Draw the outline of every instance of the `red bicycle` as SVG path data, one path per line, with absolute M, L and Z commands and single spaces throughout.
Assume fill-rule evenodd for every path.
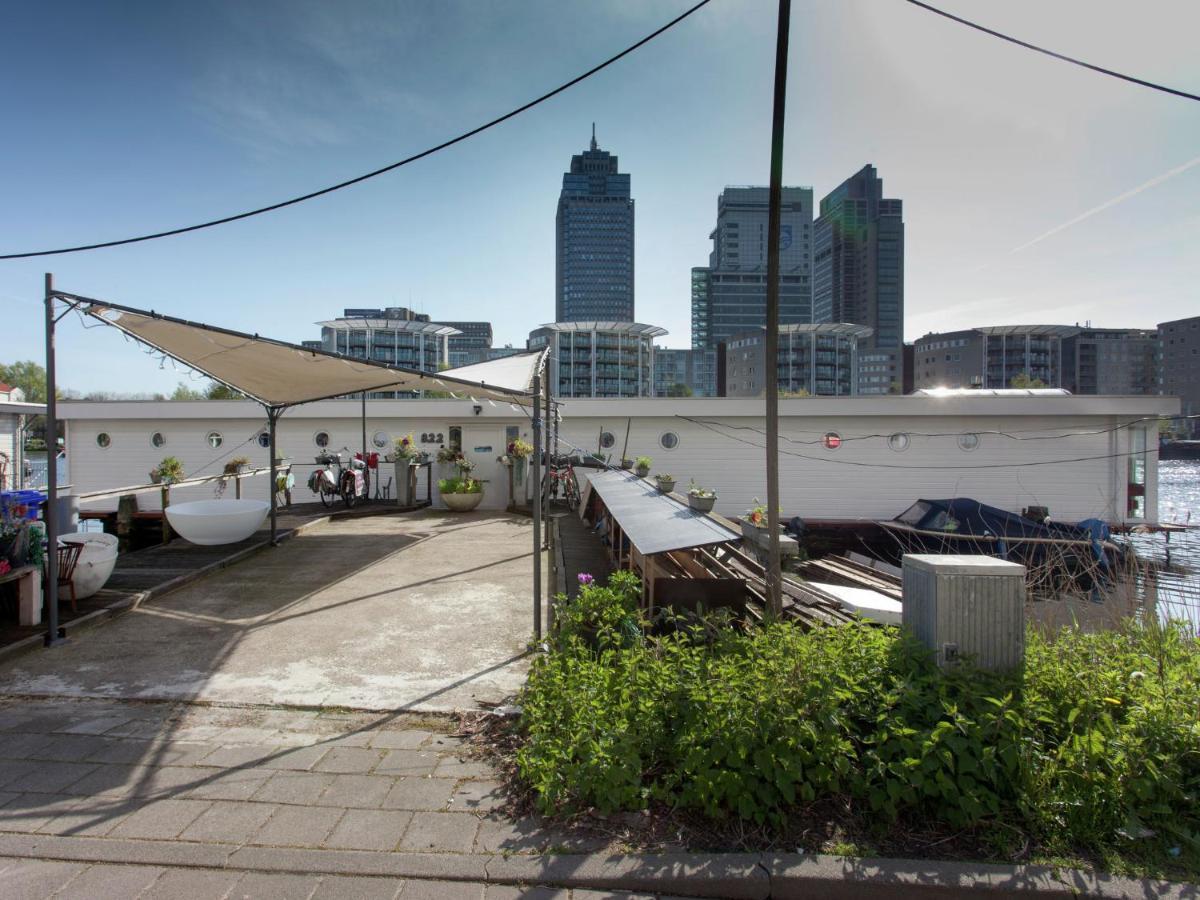
M 552 500 L 557 500 L 559 496 L 560 486 L 569 509 L 573 511 L 578 509 L 581 497 L 580 490 L 573 466 L 569 457 L 560 456 L 552 459 L 547 475 L 549 479 L 550 495 Z

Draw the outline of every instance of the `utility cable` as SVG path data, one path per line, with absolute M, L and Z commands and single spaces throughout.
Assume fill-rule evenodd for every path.
M 906 2 L 930 12 L 989 35 L 1039 53 L 1106 75 L 1148 88 L 1195 101 L 1200 101 L 1200 95 L 1191 93 L 1108 69 L 1025 41 L 994 30 L 950 13 L 919 0 L 906 0 Z
M 625 57 L 678 24 L 712 1 L 701 0 L 653 32 L 618 53 L 567 82 L 510 111 L 459 135 L 418 153 L 383 167 L 336 184 L 283 201 L 255 209 L 196 224 L 139 236 L 56 249 L 0 254 L 0 260 L 29 258 L 65 254 L 125 245 L 189 233 L 249 218 L 298 204 L 349 187 L 415 162 L 455 145 L 519 115 L 567 90 Z

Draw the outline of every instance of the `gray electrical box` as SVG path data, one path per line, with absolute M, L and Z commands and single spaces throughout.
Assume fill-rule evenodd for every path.
M 978 555 L 911 554 L 903 556 L 903 626 L 934 652 L 938 665 L 944 668 L 969 655 L 980 668 L 996 670 L 1016 669 L 1022 665 L 1024 653 L 1025 567 L 1019 564 Z

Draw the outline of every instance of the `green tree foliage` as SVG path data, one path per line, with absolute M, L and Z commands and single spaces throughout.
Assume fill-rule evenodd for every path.
M 693 396 L 693 391 L 691 387 L 683 383 L 674 383 L 668 387 L 666 396 L 678 398 Z
M 174 400 L 199 400 L 207 398 L 205 393 L 180 381 L 177 385 L 169 399 Z
M 44 367 L 30 359 L 6 364 L 0 362 L 0 381 L 14 387 L 18 387 L 24 392 L 26 402 L 44 403 L 46 399 L 46 371 Z
M 243 399 L 245 395 L 223 384 L 212 382 L 205 392 L 205 398 L 209 400 L 220 400 Z
M 1010 387 L 1016 389 L 1037 389 L 1049 387 L 1041 378 L 1031 378 L 1027 372 L 1021 372 L 1012 378 L 1010 382 Z

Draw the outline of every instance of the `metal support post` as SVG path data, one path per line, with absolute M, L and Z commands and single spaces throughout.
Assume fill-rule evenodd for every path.
M 779 0 L 770 171 L 768 225 L 768 264 L 767 279 L 764 392 L 766 423 L 766 485 L 769 537 L 766 577 L 768 616 L 777 619 L 782 615 L 782 586 L 779 508 L 778 401 L 778 356 L 781 212 L 782 175 L 790 13 L 790 0 Z
M 543 450 L 542 424 L 540 409 L 541 373 L 533 376 L 532 420 L 533 452 L 531 456 L 530 475 L 536 493 L 532 504 L 533 524 L 533 576 L 534 630 L 535 640 L 540 641 L 542 637 L 542 577 L 541 566 L 542 544 L 541 521 L 541 499 L 543 492 L 541 481 L 541 458 Z
M 271 546 L 278 546 L 277 531 L 277 504 L 276 425 L 279 414 L 278 410 L 268 407 L 267 412 L 268 416 L 270 457 L 269 470 L 270 536 Z
M 362 439 L 362 460 L 364 468 L 364 476 L 367 480 L 366 484 L 367 494 L 366 499 L 370 501 L 370 469 L 368 465 L 367 446 L 366 409 L 367 395 L 365 391 L 361 393 L 361 417 Z
M 58 574 L 57 455 L 58 427 L 56 405 L 56 375 L 54 295 L 52 273 L 45 273 L 46 403 L 47 491 L 47 501 L 44 511 L 44 520 L 47 546 L 46 555 L 48 607 L 47 628 L 44 639 L 45 646 L 49 647 L 64 643 L 65 636 L 58 624 Z

